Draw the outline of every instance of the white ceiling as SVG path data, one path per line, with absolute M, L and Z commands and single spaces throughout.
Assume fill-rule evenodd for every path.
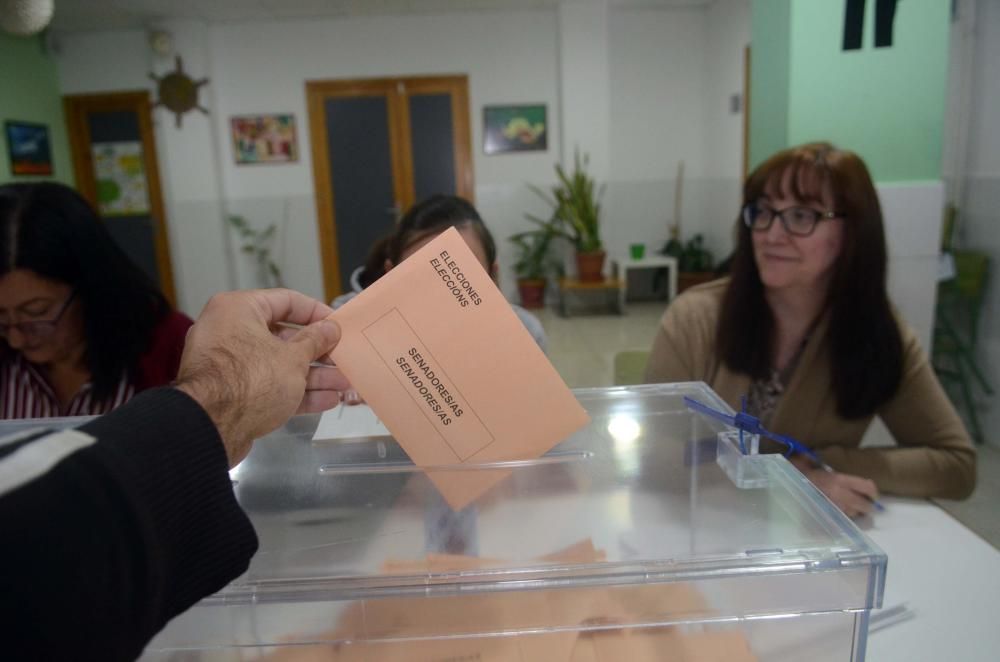
M 554 7 L 563 2 L 572 2 L 581 0 L 55 0 L 55 15 L 52 22 L 53 29 L 64 31 L 84 31 L 146 28 L 163 19 L 179 18 L 204 20 L 210 22 L 232 22 L 357 15 L 432 13 L 459 11 L 526 9 Z M 610 0 L 614 6 L 647 7 L 696 7 L 709 5 L 716 0 Z

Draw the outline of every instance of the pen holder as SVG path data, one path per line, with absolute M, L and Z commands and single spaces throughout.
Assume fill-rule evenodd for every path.
M 716 462 L 737 487 L 743 489 L 766 487 L 768 483 L 766 468 L 759 453 L 759 435 L 743 432 L 743 449 L 740 443 L 740 432 L 736 430 L 728 430 L 718 433 L 717 454 Z

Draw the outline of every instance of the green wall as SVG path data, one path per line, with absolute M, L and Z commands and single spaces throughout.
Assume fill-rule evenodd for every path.
M 0 94 L 0 124 L 8 120 L 19 120 L 48 125 L 53 162 L 53 176 L 11 176 L 6 132 L 0 126 L 0 183 L 13 180 L 25 181 L 56 180 L 72 185 L 73 177 L 66 128 L 54 59 L 44 53 L 39 37 L 21 38 L 0 33 L 0 79 L 3 83 L 3 90 Z
M 867 1 L 862 50 L 842 51 L 844 0 L 754 0 L 752 10 L 752 54 L 757 59 L 758 44 L 768 53 L 787 38 L 788 70 L 753 66 L 751 88 L 751 163 L 756 164 L 775 150 L 776 137 L 785 126 L 785 146 L 824 139 L 859 153 L 866 161 L 876 181 L 885 182 L 939 179 L 948 67 L 949 3 L 942 0 L 902 0 L 897 4 L 893 47 L 874 49 L 874 0 Z M 758 91 L 780 90 L 787 84 L 787 115 L 767 111 L 766 100 L 758 98 Z M 788 29 L 772 17 L 790 4 Z
M 751 129 L 749 137 L 751 164 L 755 165 L 768 156 L 788 145 L 790 36 L 791 0 L 755 0 L 752 5 L 751 24 L 751 76 L 750 109 Z

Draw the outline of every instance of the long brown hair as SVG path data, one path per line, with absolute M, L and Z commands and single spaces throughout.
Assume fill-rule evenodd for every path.
M 822 202 L 824 189 L 832 194 L 833 209 L 843 220 L 842 249 L 834 264 L 825 308 L 829 314 L 832 384 L 839 416 L 850 419 L 871 415 L 895 394 L 902 377 L 902 338 L 886 291 L 887 253 L 882 212 L 871 177 L 863 160 L 852 152 L 821 141 L 777 152 L 752 172 L 744 185 L 743 205 L 755 203 L 768 191 L 784 186 L 783 194 L 802 202 Z M 774 318 L 764 296 L 764 288 L 754 257 L 751 230 L 738 220 L 738 242 L 733 261 L 731 280 L 723 299 L 717 334 L 717 352 L 729 369 L 758 378 L 768 377 L 772 364 Z

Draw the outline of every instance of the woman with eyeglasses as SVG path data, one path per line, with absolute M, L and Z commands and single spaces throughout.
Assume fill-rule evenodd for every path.
M 190 319 L 171 308 L 156 286 L 120 249 L 89 205 L 79 194 L 62 184 L 46 183 L 0 185 L 0 419 L 103 414 L 115 408 L 142 390 L 170 383 L 176 375 Z
M 915 335 L 892 307 L 886 289 L 887 251 L 879 200 L 866 166 L 856 154 L 825 143 L 812 143 L 779 152 L 760 165 L 747 179 L 731 276 L 688 290 L 667 308 L 656 336 L 647 367 L 646 382 L 706 381 L 737 411 L 745 395 L 748 413 L 761 419 L 765 429 L 794 438 L 812 449 L 819 459 L 794 454 L 792 462 L 850 517 L 870 513 L 880 491 L 904 496 L 965 498 L 975 485 L 975 454 L 968 433 L 941 387 Z M 875 415 L 884 421 L 898 445 L 890 448 L 859 448 L 862 437 Z

